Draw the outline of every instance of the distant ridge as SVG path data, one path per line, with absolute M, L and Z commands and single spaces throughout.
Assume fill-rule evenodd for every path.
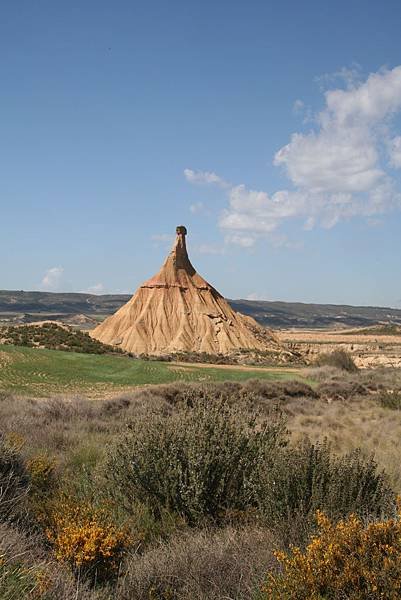
M 380 323 L 392 323 L 401 324 L 401 309 L 384 307 L 303 303 L 299 302 L 294 303 L 277 301 L 228 300 L 234 309 L 251 316 L 261 324 L 275 328 L 320 328 L 337 326 L 350 327 L 368 326 Z
M 340 326 L 356 327 L 373 325 L 379 323 L 392 323 L 401 324 L 401 309 L 381 307 L 352 306 L 348 305 L 295 303 L 276 301 L 255 301 L 240 299 L 238 300 L 228 300 L 233 309 L 247 315 L 251 316 L 262 325 L 274 328 L 314 328 Z M 99 320 L 113 313 L 130 299 L 131 294 L 113 294 L 97 295 L 85 293 L 59 293 L 35 291 L 16 291 L 0 290 L 0 320 L 13 319 L 17 322 L 26 322 L 40 320 L 45 316 L 57 320 L 67 320 L 77 315 L 84 315 Z

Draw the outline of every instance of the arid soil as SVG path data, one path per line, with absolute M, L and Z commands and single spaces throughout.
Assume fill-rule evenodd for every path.
M 337 349 L 343 349 L 351 354 L 357 366 L 361 368 L 369 368 L 378 366 L 401 367 L 401 335 L 379 335 L 375 333 L 364 335 L 359 334 L 357 329 L 349 330 L 304 330 L 290 329 L 279 331 L 279 337 L 281 341 L 291 345 L 291 348 L 300 352 L 311 362 L 321 353 L 331 352 Z

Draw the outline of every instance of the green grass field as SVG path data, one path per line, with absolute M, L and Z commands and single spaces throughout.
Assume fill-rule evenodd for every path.
M 169 383 L 176 381 L 204 381 L 243 380 L 253 378 L 284 380 L 297 378 L 306 381 L 299 373 L 297 369 L 281 368 L 274 369 L 260 368 L 244 368 L 204 367 L 197 365 L 181 365 L 163 362 L 136 360 L 123 356 L 81 354 L 52 350 L 36 349 L 6 345 L 0 345 L 0 391 L 10 391 L 21 394 L 28 394 L 38 396 L 47 396 L 51 394 L 74 393 L 80 392 L 95 396 L 133 386 L 151 384 Z

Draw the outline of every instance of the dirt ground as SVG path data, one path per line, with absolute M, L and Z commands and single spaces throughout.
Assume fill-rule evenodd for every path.
M 401 367 L 401 335 L 381 335 L 374 333 L 365 335 L 359 334 L 357 329 L 347 330 L 320 330 L 291 329 L 279 331 L 279 339 L 283 342 L 289 344 L 295 349 L 306 355 L 311 362 L 320 353 L 331 352 L 340 348 L 350 353 L 359 368 L 368 368 L 380 366 Z

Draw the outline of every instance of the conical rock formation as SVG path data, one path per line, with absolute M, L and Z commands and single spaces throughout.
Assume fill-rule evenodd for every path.
M 273 334 L 258 324 L 251 318 L 235 312 L 221 294 L 200 276 L 195 270 L 188 257 L 185 238 L 187 232 L 185 227 L 179 226 L 176 231 L 177 235 L 173 248 L 159 272 L 153 277 L 141 285 L 129 301 L 92 331 L 91 336 L 105 343 L 118 346 L 127 351 L 137 354 L 144 353 L 158 355 L 174 352 L 185 351 L 229 354 L 238 349 L 271 350 L 279 347 Z

